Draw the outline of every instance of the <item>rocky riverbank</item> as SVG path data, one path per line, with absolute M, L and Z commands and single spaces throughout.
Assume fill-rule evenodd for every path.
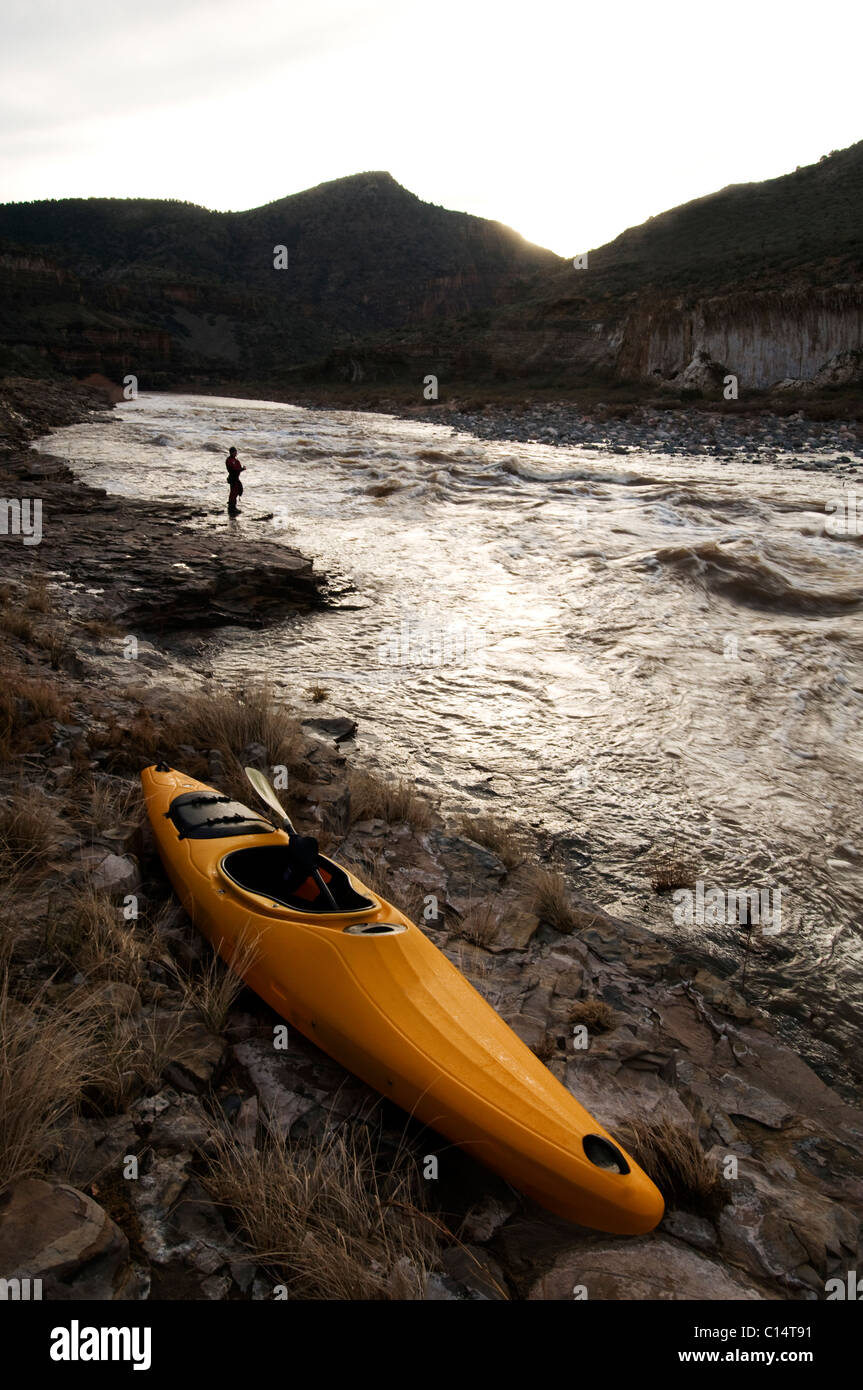
M 115 498 L 74 478 L 65 461 L 24 447 L 28 440 L 108 405 L 102 392 L 80 388 L 67 401 L 60 388 L 30 381 L 0 388 L 0 462 L 4 498 L 20 505 L 32 535 L 3 535 L 2 573 L 19 578 L 49 572 L 61 585 L 73 610 L 143 633 L 170 630 L 198 631 L 227 623 L 253 626 L 323 603 L 323 580 L 306 557 L 284 545 L 238 533 L 227 514 L 166 502 L 152 503 Z
M 656 452 L 672 455 L 706 455 L 726 461 L 744 461 L 756 466 L 780 459 L 788 467 L 851 475 L 863 468 L 863 422 L 853 420 L 821 422 L 806 417 L 802 411 L 790 416 L 774 414 L 732 414 L 704 409 L 654 409 L 648 406 L 616 407 L 599 403 L 588 412 L 564 402 L 514 408 L 492 404 L 437 409 L 434 422 L 489 440 L 544 444 L 600 451 L 625 456 Z M 420 408 L 396 411 L 412 418 L 426 418 Z
M 491 441 L 547 444 L 628 455 L 648 453 L 710 457 L 760 465 L 780 459 L 786 467 L 856 475 L 863 463 L 863 420 L 858 400 L 851 395 L 790 398 L 782 393 L 723 403 L 721 386 L 684 404 L 646 389 L 611 393 L 606 401 L 595 386 L 556 395 L 546 390 L 526 395 L 513 389 L 473 387 L 445 388 L 439 401 L 424 401 L 421 389 L 299 384 L 292 392 L 239 383 L 229 394 L 250 399 L 274 399 L 312 409 L 382 413 L 448 427 Z
M 164 590 L 162 549 L 142 542 L 134 551 L 135 575 L 110 598 L 99 548 L 150 513 L 167 528 L 183 509 L 130 507 L 73 486 L 60 463 L 48 462 L 44 496 L 80 499 L 70 552 L 0 536 L 3 594 L 0 648 L 6 680 L 0 702 L 0 953 L 7 967 L 0 1036 L 6 1085 L 0 1103 L 0 1276 L 42 1278 L 46 1298 L 272 1299 L 284 1288 L 294 1298 L 569 1299 L 578 1286 L 592 1299 L 822 1299 L 859 1264 L 863 1189 L 863 1119 L 774 1036 L 769 1020 L 730 987 L 670 950 L 646 928 L 604 912 L 580 893 L 578 864 L 557 860 L 525 830 L 486 818 L 452 824 L 400 782 L 380 783 L 362 771 L 350 728 L 319 689 L 296 711 L 278 708 L 263 687 L 228 692 L 160 647 L 155 596 Z M 644 1163 L 666 1195 L 667 1216 L 651 1236 L 620 1240 L 558 1222 L 384 1101 L 292 1030 L 287 1049 L 273 1050 L 274 1015 L 248 991 L 236 991 L 170 893 L 143 816 L 137 772 L 159 756 L 230 791 L 241 792 L 241 764 L 289 767 L 289 808 L 296 822 L 416 919 L 428 895 L 438 897 L 443 920 L 425 929 L 555 1074 Z M 208 601 L 198 582 L 183 580 L 172 598 L 176 625 L 199 626 Z M 194 569 L 201 532 L 191 515 L 176 525 L 176 555 Z M 17 440 L 0 459 L 5 488 L 28 487 Z M 128 650 L 136 588 L 146 593 L 152 624 Z M 246 542 L 246 566 L 271 564 Z

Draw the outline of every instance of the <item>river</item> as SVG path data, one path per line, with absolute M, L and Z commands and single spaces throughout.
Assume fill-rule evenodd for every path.
M 686 902 L 650 888 L 654 855 L 668 849 L 691 865 L 706 894 L 765 890 L 775 911 L 752 931 L 746 988 L 825 1077 L 841 1081 L 863 1072 L 854 1054 L 863 1012 L 861 738 L 863 699 L 863 536 L 830 534 L 825 509 L 840 490 L 836 482 L 777 457 L 756 467 L 741 461 L 484 441 L 437 425 L 379 415 L 209 397 L 144 395 L 115 409 L 112 421 L 61 429 L 38 446 L 67 457 L 85 481 L 124 495 L 183 500 L 252 537 L 281 538 L 308 554 L 331 579 L 337 606 L 261 631 L 224 630 L 208 636 L 207 665 L 225 682 L 266 675 L 301 714 L 348 713 L 360 721 L 354 761 L 410 777 L 444 809 L 492 812 L 532 827 L 556 847 L 578 890 L 683 946 L 725 977 L 741 967 L 747 933 L 736 920 L 685 919 Z M 223 458 L 232 443 L 247 466 L 242 516 L 228 520 Z M 329 690 L 329 702 L 313 706 L 307 692 L 316 683 Z

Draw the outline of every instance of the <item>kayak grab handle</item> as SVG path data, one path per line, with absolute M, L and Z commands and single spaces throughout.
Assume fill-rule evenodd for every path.
M 367 922 L 352 924 L 343 929 L 346 934 L 369 936 L 375 936 L 401 934 L 408 929 L 403 924 L 391 923 L 371 923 Z

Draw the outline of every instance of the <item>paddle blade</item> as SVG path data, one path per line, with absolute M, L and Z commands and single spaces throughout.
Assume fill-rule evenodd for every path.
M 249 781 L 262 800 L 266 802 L 276 813 L 282 822 L 290 826 L 290 821 L 273 788 L 262 772 L 252 767 L 245 767 L 244 771 Z

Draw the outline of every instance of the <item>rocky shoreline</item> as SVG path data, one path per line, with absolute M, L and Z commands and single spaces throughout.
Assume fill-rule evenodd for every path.
M 142 632 L 174 630 L 194 631 L 230 623 L 253 627 L 324 603 L 324 580 L 305 556 L 282 544 L 235 533 L 226 514 L 169 502 L 154 503 L 116 498 L 75 478 L 65 461 L 21 446 L 35 437 L 109 405 L 102 392 L 82 389 L 69 402 L 58 387 L 46 389 L 39 383 L 17 383 L 11 392 L 0 387 L 0 460 L 4 497 L 39 505 L 40 536 L 38 545 L 3 537 L 12 558 L 4 563 L 4 573 L 50 573 L 62 581 L 72 609 Z
M 348 726 L 324 702 L 291 712 L 269 709 L 264 692 L 225 692 L 161 647 L 161 630 L 272 618 L 323 600 L 309 562 L 272 543 L 249 541 L 234 555 L 220 534 L 216 558 L 192 509 L 126 503 L 72 483 L 63 463 L 22 449 L 27 439 L 55 426 L 47 406 L 26 418 L 20 397 L 0 461 L 7 496 L 43 491 L 49 516 L 75 518 L 69 528 L 49 526 L 39 546 L 0 536 L 3 665 L 8 678 L 0 714 L 2 952 L 10 980 L 3 1013 L 12 1074 L 36 1083 L 39 1042 L 68 1058 L 86 1033 L 86 1058 L 52 1111 L 28 1165 L 0 1173 L 0 1275 L 42 1278 L 49 1299 L 272 1299 L 283 1280 L 291 1297 L 421 1298 L 434 1300 L 569 1299 L 580 1285 L 591 1299 L 813 1300 L 829 1297 L 828 1281 L 859 1267 L 863 1192 L 863 1119 L 772 1033 L 770 1021 L 726 984 L 682 958 L 638 924 L 611 916 L 579 895 L 577 865 L 549 861 L 525 831 L 513 857 L 491 823 L 449 824 L 402 786 L 376 787 L 351 762 Z M 560 1080 L 653 1171 L 667 1199 L 666 1217 L 650 1236 L 623 1240 L 571 1227 L 545 1214 L 438 1137 L 421 1130 L 292 1030 L 288 1050 L 272 1049 L 273 1014 L 247 990 L 217 1007 L 208 949 L 172 897 L 142 817 L 136 773 L 157 755 L 232 791 L 238 763 L 290 764 L 290 810 L 296 821 L 413 916 L 428 893 L 442 904 L 443 923 L 426 930 Z M 327 1217 L 315 1228 L 321 1271 L 300 1277 L 301 1253 L 279 1265 L 261 1253 L 225 1161 L 224 1134 L 236 1145 L 231 1162 L 257 1162 L 266 1122 L 305 1175 L 338 1135 L 373 1134 L 381 1182 L 390 1181 L 393 1154 L 406 1163 L 411 1202 L 436 1232 L 387 1255 L 384 1241 L 364 1247 L 340 1284 L 328 1266 Z M 250 587 L 239 614 L 221 599 L 226 574 Z M 20 1085 L 5 1102 L 7 1132 L 22 1123 Z M 191 571 L 166 589 L 166 557 Z M 123 646 L 135 622 L 142 631 L 133 660 Z M 15 870 L 23 843 L 31 868 L 24 882 Z M 439 1179 L 422 1177 L 429 1153 L 439 1159 Z M 139 915 L 123 917 L 131 895 Z
M 848 401 L 809 397 L 753 399 L 724 403 L 719 390 L 715 406 L 708 398 L 683 404 L 657 397 L 618 401 L 601 399 L 595 389 L 558 397 L 542 391 L 537 400 L 476 387 L 448 392 L 438 401 L 422 401 L 420 391 L 303 386 L 292 392 L 239 383 L 229 393 L 250 399 L 276 400 L 310 409 L 379 413 L 451 428 L 486 440 L 554 445 L 620 454 L 657 453 L 682 456 L 709 455 L 723 462 L 742 461 L 757 465 L 780 460 L 787 467 L 855 475 L 863 465 L 863 419 L 860 412 L 838 413 Z M 189 386 L 191 394 L 202 388 Z
M 730 415 L 717 411 L 679 409 L 658 411 L 640 406 L 621 416 L 608 406 L 598 406 L 588 414 L 563 403 L 513 410 L 489 404 L 478 412 L 467 406 L 457 410 L 443 409 L 435 413 L 434 421 L 490 441 L 534 443 L 601 451 L 623 456 L 650 453 L 688 456 L 706 454 L 723 462 L 741 461 L 756 465 L 781 459 L 786 466 L 812 471 L 825 470 L 841 475 L 857 472 L 863 465 L 863 423 L 854 420 L 819 423 L 805 418 L 803 412 L 787 417 L 768 413 L 760 416 Z

